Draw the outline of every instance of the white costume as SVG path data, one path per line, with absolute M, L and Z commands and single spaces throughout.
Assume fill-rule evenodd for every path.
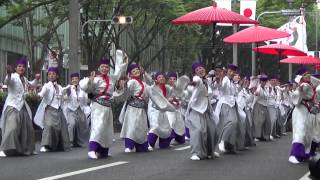
M 123 53 L 121 50 L 117 50 L 116 54 L 116 58 L 115 71 L 113 75 L 102 75 L 94 77 L 93 82 L 89 78 L 85 78 L 80 81 L 80 88 L 85 91 L 85 92 L 94 96 L 91 102 L 91 128 L 89 142 L 89 151 L 95 153 L 100 153 L 101 157 L 105 157 L 108 156 L 108 149 L 111 145 L 113 141 L 114 132 L 113 125 L 113 116 L 111 106 L 111 101 L 117 96 L 117 92 L 114 92 L 115 86 L 116 81 L 119 80 L 121 74 L 126 71 L 127 63 L 123 63 Z M 95 154 L 95 159 L 97 156 Z
M 67 96 L 65 108 L 65 115 L 67 120 L 68 128 L 69 135 L 71 143 L 75 146 L 80 146 L 84 147 L 87 145 L 89 138 L 90 126 L 89 128 L 90 118 L 90 108 L 88 104 L 91 101 L 89 101 L 87 93 L 86 93 L 78 86 L 72 85 L 70 85 L 66 87 L 68 96 Z
M 236 142 L 237 138 L 238 124 L 238 115 L 236 107 L 236 97 L 237 89 L 234 83 L 228 78 L 230 77 L 225 76 L 222 81 L 220 89 L 221 96 L 219 99 L 215 112 L 216 114 L 219 118 L 218 128 L 220 136 L 220 140 L 219 149 L 222 151 L 234 151 L 235 149 Z M 225 147 L 227 144 L 228 148 L 226 150 Z
M 202 159 L 214 156 L 214 154 L 218 140 L 218 136 L 216 128 L 217 117 L 212 113 L 212 107 L 210 104 L 208 92 L 208 86 L 206 80 L 201 78 L 198 76 L 194 76 L 192 81 L 196 83 L 193 88 L 188 88 L 190 93 L 192 94 L 189 102 L 186 114 L 186 120 L 187 126 L 190 130 L 190 139 L 192 159 L 194 157 Z
M 25 99 L 29 86 L 36 86 L 38 81 L 36 80 L 29 82 L 25 76 L 21 76 L 17 73 L 13 73 L 9 76 L 6 76 L 4 83 L 8 86 L 8 95 L 5 102 L 0 121 L 0 127 L 2 131 L 2 140 L 0 148 L 1 151 L 14 150 L 18 153 L 28 155 L 32 154 L 35 148 L 34 135 L 34 131 L 32 123 L 32 116 L 31 111 Z
M 38 94 L 42 99 L 42 100 L 37 110 L 36 114 L 34 118 L 34 122 L 43 129 L 42 136 L 41 144 L 44 149 L 41 149 L 42 152 L 46 152 L 48 150 L 70 150 L 70 144 L 68 132 L 66 119 L 63 113 L 63 97 L 65 90 L 60 85 L 55 82 L 49 82 L 43 85 L 41 90 Z
M 313 87 L 307 83 L 303 83 L 294 91 L 292 100 L 295 106 L 292 115 L 292 126 L 293 130 L 292 133 L 293 137 L 292 142 L 292 146 L 289 161 L 295 163 L 299 163 L 295 160 L 301 161 L 305 160 L 310 152 L 311 145 L 313 132 L 312 122 L 314 121 L 314 116 L 312 116 L 310 112 L 312 106 L 312 99 L 314 95 Z M 294 161 L 293 156 L 295 159 Z

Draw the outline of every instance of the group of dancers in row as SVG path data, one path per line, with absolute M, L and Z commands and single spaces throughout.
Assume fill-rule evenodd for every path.
M 124 102 L 119 118 L 122 127 L 120 136 L 124 141 L 125 153 L 154 151 L 157 140 L 159 148 L 169 148 L 171 143 L 184 144 L 186 140 L 190 140 L 191 150 L 191 160 L 198 160 L 217 157 L 222 153 L 234 153 L 239 150 L 243 150 L 255 145 L 255 141 L 269 141 L 286 134 L 287 125 L 291 124 L 288 117 L 293 108 L 292 117 L 293 143 L 289 161 L 293 163 L 302 162 L 315 153 L 320 138 L 320 132 L 318 120 L 318 90 L 310 80 L 318 82 L 316 78 L 309 75 L 306 70 L 301 69 L 297 76 L 295 86 L 290 83 L 281 85 L 276 77 L 269 77 L 264 74 L 258 76 L 240 77 L 237 66 L 230 64 L 227 68 L 217 67 L 208 73 L 203 65 L 198 62 L 192 64 L 193 78 L 183 75 L 179 77 L 174 72 L 166 74 L 158 72 L 152 76 L 144 71 L 138 64 L 128 64 L 128 58 L 122 50 L 117 50 L 114 66 L 114 73 L 110 73 L 110 61 L 102 57 L 97 73 L 93 71 L 89 76 L 80 80 L 79 73 L 71 74 L 71 85 L 64 87 L 58 84 L 58 73 L 57 68 L 48 68 L 48 82 L 43 85 L 38 95 L 42 100 L 34 117 L 34 123 L 43 129 L 40 152 L 68 150 L 73 146 L 89 147 L 88 155 L 90 159 L 107 158 L 114 137 L 113 116 L 111 105 L 115 102 Z M 16 63 L 15 72 L 9 67 L 5 81 L 8 88 L 8 93 L 1 117 L 2 142 L 0 148 L 0 158 L 12 155 L 30 155 L 35 153 L 34 133 L 31 110 L 25 100 L 26 94 L 30 86 L 36 86 L 39 82 L 40 76 L 36 75 L 34 81 L 28 81 L 24 74 L 26 67 L 26 59 L 19 59 Z

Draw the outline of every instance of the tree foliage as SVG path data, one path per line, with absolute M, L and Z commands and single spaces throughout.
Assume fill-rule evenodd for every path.
M 210 6 L 211 2 L 207 0 L 129 0 L 80 0 L 82 12 L 81 19 L 82 24 L 89 20 L 97 20 L 99 19 L 110 20 L 115 16 L 122 15 L 133 16 L 134 23 L 129 25 L 113 25 L 109 23 L 101 22 L 91 22 L 84 26 L 81 36 L 81 45 L 83 62 L 89 64 L 89 70 L 93 70 L 97 67 L 99 60 L 102 56 L 110 56 L 110 50 L 113 44 L 117 48 L 124 48 L 128 53 L 130 60 L 141 64 L 147 67 L 158 61 L 160 70 L 172 70 L 177 69 L 184 73 L 190 71 L 190 65 L 194 60 L 199 60 L 207 64 L 212 58 L 212 38 L 215 37 L 216 47 L 216 55 L 214 65 L 225 65 L 232 62 L 232 45 L 223 43 L 223 38 L 232 33 L 232 27 L 217 27 L 218 34 L 213 37 L 212 30 L 212 26 L 204 25 L 170 25 L 172 20 L 188 12 L 204 7 Z M 0 18 L 0 28 L 10 22 L 14 22 L 18 25 L 23 26 L 22 19 L 28 18 L 33 26 L 39 26 L 46 30 L 41 36 L 32 36 L 32 41 L 31 45 L 40 44 L 44 47 L 41 58 L 48 48 L 56 47 L 62 51 L 63 47 L 57 33 L 57 28 L 68 19 L 68 6 L 69 0 L 1 0 L 0 7 L 6 7 L 7 12 L 7 16 Z M 297 0 L 292 3 L 292 8 L 297 9 L 303 4 L 306 9 L 306 15 L 309 49 L 314 49 L 317 40 L 314 37 L 316 28 L 314 19 L 316 17 L 310 13 L 315 11 L 314 4 L 309 3 L 305 0 Z M 257 15 L 265 11 L 277 11 L 290 8 L 285 0 L 259 0 L 257 3 Z M 265 15 L 260 18 L 261 25 L 274 28 L 277 28 L 288 21 L 288 17 L 280 14 Z M 251 45 L 239 45 L 239 64 L 241 68 L 246 73 L 250 72 Z M 277 65 L 275 58 L 267 56 L 263 56 L 272 61 L 262 61 L 263 65 L 276 71 Z M 41 8 L 48 15 L 40 19 L 34 18 L 32 14 L 36 8 Z M 143 55 L 152 51 L 152 57 Z M 125 37 L 127 44 L 123 43 Z M 168 63 L 173 66 L 166 67 Z M 75 27 L 70 27 L 71 31 Z

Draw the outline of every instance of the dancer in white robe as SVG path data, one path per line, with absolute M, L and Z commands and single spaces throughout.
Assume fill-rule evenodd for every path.
M 222 152 L 234 153 L 236 149 L 235 148 L 237 136 L 238 119 L 238 115 L 236 105 L 236 96 L 237 90 L 235 85 L 233 82 L 233 78 L 237 70 L 237 66 L 229 64 L 227 68 L 227 72 L 225 77 L 222 80 L 220 90 L 221 96 L 218 103 L 216 108 L 215 113 L 219 118 L 218 128 L 220 137 L 219 150 Z
M 306 68 L 301 67 L 298 71 L 295 81 L 298 83 L 298 88 L 294 91 L 292 99 L 295 106 L 292 115 L 292 134 L 293 136 L 291 150 L 289 158 L 289 162 L 296 164 L 300 163 L 308 159 L 313 152 L 311 152 L 312 136 L 312 124 L 313 120 L 312 116 L 310 112 L 314 102 L 315 93 L 312 85 L 310 81 L 310 74 L 308 73 Z
M 255 141 L 259 141 L 261 140 L 265 141 L 270 140 L 271 130 L 271 125 L 269 113 L 268 108 L 268 95 L 266 87 L 265 88 L 268 78 L 266 75 L 260 75 L 259 77 L 260 81 L 259 85 L 257 87 L 256 91 L 254 92 L 255 98 L 253 105 L 253 117 L 255 128 Z
M 67 99 L 65 107 L 65 111 L 68 128 L 69 135 L 71 144 L 75 147 L 86 147 L 88 143 L 90 130 L 89 124 L 90 122 L 90 112 L 89 101 L 87 93 L 82 90 L 79 85 L 80 76 L 79 73 L 71 73 L 71 82 L 72 84 L 67 86 Z
M 190 84 L 194 87 L 190 90 L 192 94 L 189 102 L 186 114 L 186 121 L 187 125 L 190 129 L 191 160 L 199 160 L 208 158 L 212 158 L 214 156 L 220 156 L 215 151 L 218 140 L 218 135 L 216 129 L 217 117 L 213 115 L 208 95 L 208 84 L 206 78 L 205 80 L 206 72 L 204 66 L 200 63 L 195 63 L 191 66 L 194 73 L 193 82 Z
M 168 148 L 172 139 L 172 131 L 166 112 L 160 109 L 156 106 L 153 101 L 149 101 L 148 106 L 148 113 L 147 111 L 149 121 L 150 123 L 150 128 L 148 136 L 148 141 L 150 146 L 149 149 L 152 150 L 155 146 L 155 144 L 159 137 L 159 146 L 161 149 L 166 148 Z M 153 89 L 159 92 L 161 92 L 164 97 L 168 98 L 169 94 L 171 93 L 172 89 L 170 86 L 165 84 L 165 77 L 163 73 L 159 72 L 157 73 L 156 73 L 154 77 L 155 81 L 155 85 L 152 85 Z
M 88 156 L 92 159 L 105 158 L 108 156 L 109 148 L 113 142 L 114 131 L 113 126 L 113 116 L 111 106 L 111 102 L 113 98 L 115 98 L 116 93 L 114 92 L 115 88 L 115 83 L 120 77 L 122 73 L 126 71 L 127 67 L 127 56 L 120 50 L 116 50 L 116 56 L 115 71 L 113 75 L 109 75 L 110 65 L 109 59 L 103 58 L 100 60 L 100 64 L 99 69 L 100 75 L 96 75 L 95 71 L 91 72 L 90 78 L 85 78 L 80 81 L 80 85 L 81 89 L 90 94 L 91 102 L 91 126 L 89 142 L 89 149 Z
M 35 115 L 34 120 L 35 124 L 36 124 L 43 129 L 41 142 L 41 146 L 40 152 L 57 151 L 65 151 L 70 150 L 70 143 L 68 131 L 67 124 L 65 116 L 63 112 L 63 97 L 66 93 L 66 89 L 64 89 L 57 83 L 58 77 L 58 68 L 50 67 L 48 70 L 48 78 L 49 82 L 46 83 L 38 94 L 42 100 L 39 106 Z
M 2 139 L 0 149 L 0 157 L 5 157 L 8 155 L 17 155 L 15 154 L 24 155 L 30 155 L 34 153 L 35 148 L 34 131 L 32 121 L 32 116 L 31 111 L 25 99 L 28 92 L 29 85 L 30 86 L 36 87 L 37 83 L 40 78 L 40 74 L 36 74 L 36 79 L 30 83 L 24 75 L 26 70 L 27 60 L 23 58 L 16 60 L 15 73 L 10 65 L 7 68 L 7 75 L 4 82 L 8 89 L 8 96 L 7 96 L 0 121 L 0 127 L 2 131 Z
M 171 72 L 167 74 L 168 78 L 169 84 L 172 88 L 173 89 L 169 95 L 169 99 L 167 100 L 173 104 L 176 109 L 176 111 L 174 112 L 166 112 L 167 114 L 170 125 L 173 131 L 172 132 L 172 138 L 174 139 L 174 143 L 177 144 L 184 144 L 185 142 L 185 124 L 181 110 L 181 99 L 179 98 L 180 96 L 178 92 L 174 90 L 174 86 L 176 86 L 177 80 L 177 73 L 175 72 Z
M 292 91 L 290 90 L 292 86 L 292 84 L 291 82 L 287 82 L 289 83 L 285 84 L 283 88 L 284 88 L 282 92 L 281 107 L 280 109 L 281 113 L 282 123 L 283 121 L 282 128 L 280 130 L 280 135 L 286 135 L 287 127 L 287 118 L 288 120 L 289 113 L 293 108 L 292 100 L 291 99 L 292 95 Z
M 148 149 L 148 145 L 147 134 L 149 129 L 148 124 L 147 111 L 146 113 L 147 103 L 148 98 L 160 109 L 166 111 L 170 106 L 174 111 L 174 108 L 161 93 L 157 93 L 157 91 L 155 91 L 148 85 L 140 79 L 141 74 L 140 67 L 136 64 L 130 64 L 128 68 L 130 79 L 127 83 L 125 94 L 126 101 L 120 113 L 119 120 L 122 126 L 120 137 L 124 139 L 125 145 L 125 152 L 132 152 L 135 147 L 136 152 L 146 152 L 153 149 Z
M 240 127 L 244 128 L 238 133 L 242 133 L 244 137 L 243 142 L 238 142 L 243 144 L 244 147 L 247 148 L 254 145 L 253 138 L 253 124 L 251 110 L 251 106 L 253 99 L 253 95 L 248 88 L 249 87 L 250 79 L 249 77 L 244 77 L 242 81 L 242 88 L 240 92 L 238 93 L 236 101 L 237 101 L 238 112 L 239 114 L 239 122 L 243 125 L 239 127 L 242 128 Z
M 277 124 L 279 124 L 280 118 L 280 113 L 279 104 L 281 97 L 281 90 L 280 92 L 276 85 L 278 80 L 277 77 L 273 76 L 269 79 L 269 84 L 267 92 L 268 96 L 267 103 L 268 101 L 268 110 L 271 123 L 271 127 L 270 138 L 272 140 L 275 138 L 273 137 L 280 138 L 280 136 L 281 135 L 277 134 Z

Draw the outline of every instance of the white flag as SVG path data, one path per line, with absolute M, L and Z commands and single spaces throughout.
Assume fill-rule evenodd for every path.
M 217 3 L 217 7 L 219 8 L 223 8 L 228 10 L 231 11 L 232 11 L 231 1 L 233 0 L 216 0 L 215 2 Z M 217 23 L 218 26 L 232 26 L 232 24 L 222 23 Z
M 256 0 L 241 0 L 240 3 L 240 14 L 244 16 L 253 20 L 255 20 L 256 16 Z M 241 26 L 252 26 L 252 24 L 241 24 Z
M 302 51 L 307 53 L 308 51 L 307 43 L 307 39 L 306 24 L 304 16 L 297 16 L 297 17 L 293 19 L 287 23 L 283 25 L 279 28 L 277 30 L 283 31 L 289 33 L 290 35 L 289 37 L 285 38 L 278 39 L 274 40 L 270 40 L 279 44 L 283 44 L 290 45 Z

